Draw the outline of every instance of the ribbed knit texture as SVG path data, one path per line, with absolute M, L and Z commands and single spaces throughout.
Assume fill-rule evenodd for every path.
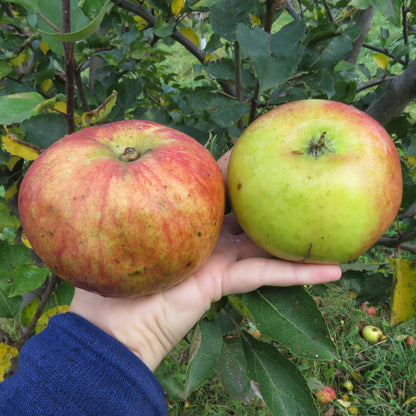
M 109 335 L 76 314 L 68 312 L 51 318 L 47 328 L 39 334 L 32 337 L 20 351 L 17 373 L 0 384 L 0 416 L 6 416 L 128 416 L 166 416 L 167 408 L 162 387 L 153 374 L 133 353 Z

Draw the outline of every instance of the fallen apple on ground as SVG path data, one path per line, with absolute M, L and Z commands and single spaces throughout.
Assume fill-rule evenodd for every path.
M 284 104 L 266 113 L 253 122 L 242 134 L 233 148 L 228 168 L 228 186 L 231 204 L 238 221 L 246 233 L 261 247 L 276 257 L 293 261 L 315 263 L 342 263 L 354 259 L 371 247 L 385 232 L 394 220 L 400 207 L 402 195 L 402 177 L 399 157 L 395 145 L 384 128 L 367 114 L 348 105 L 332 101 L 311 99 Z
M 316 392 L 316 396 L 319 401 L 324 404 L 330 403 L 331 402 L 335 399 L 336 395 L 336 394 L 335 390 L 328 386 L 324 386 L 323 388 L 317 391 Z
M 371 325 L 367 325 L 363 327 L 362 331 L 362 335 L 364 339 L 371 343 L 376 343 L 382 340 L 384 336 L 384 335 L 381 329 L 375 326 Z
M 225 195 L 223 178 L 215 160 L 206 148 L 190 137 L 176 130 L 148 121 L 128 120 L 84 129 L 63 138 L 44 151 L 31 165 L 22 182 L 19 193 L 19 210 L 23 228 L 35 252 L 54 273 L 78 287 L 105 295 L 123 297 L 149 294 L 171 287 L 192 274 L 210 255 L 218 238 L 224 213 Z

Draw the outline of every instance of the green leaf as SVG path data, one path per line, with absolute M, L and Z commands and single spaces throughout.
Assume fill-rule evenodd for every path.
M 333 67 L 340 61 L 347 57 L 352 48 L 352 43 L 351 38 L 347 36 L 340 35 L 333 38 L 329 43 L 322 53 L 320 57 L 316 63 L 315 63 L 314 67 L 323 69 Z
M 373 6 L 387 19 L 393 24 L 397 26 L 401 26 L 401 6 L 404 2 L 401 0 L 370 0 L 372 6 Z
M 170 36 L 175 28 L 176 23 L 173 21 L 167 24 L 163 21 L 162 16 L 161 18 L 160 14 L 156 20 L 155 25 L 153 30 L 155 35 L 161 38 L 164 38 Z
M 26 134 L 27 139 L 33 144 L 38 145 L 41 149 L 45 149 L 58 140 L 67 134 L 67 127 L 65 117 L 55 113 L 44 113 L 46 114 L 37 115 L 21 123 L 20 127 Z
M 203 384 L 214 372 L 216 363 L 221 354 L 222 348 L 222 337 L 219 326 L 216 321 L 209 321 L 204 319 L 199 321 L 194 331 L 191 346 L 190 356 L 186 374 L 186 385 L 185 390 L 187 395 L 193 390 Z
M 25 93 L 18 93 L 4 96 L 0 96 L 0 125 L 8 125 L 21 122 L 29 118 L 33 115 L 36 107 L 46 100 L 37 92 L 27 92 Z
M 331 340 L 326 326 L 320 312 L 311 296 L 300 285 L 286 288 L 272 287 L 265 287 L 253 292 L 243 295 L 243 299 L 254 318 L 253 321 L 261 333 L 285 345 L 295 355 L 306 358 L 320 360 L 327 360 L 336 358 L 335 346 Z
M 10 214 L 8 206 L 4 203 L 0 203 L 0 230 L 5 227 L 10 227 L 14 229 L 16 229 L 20 227 L 20 223 L 19 219 L 15 216 Z
M 210 20 L 213 30 L 218 34 L 227 40 L 232 42 L 237 39 L 236 32 L 238 25 L 243 22 L 248 23 L 249 21 L 248 16 L 249 6 L 250 8 L 249 2 L 238 0 L 227 0 L 223 1 L 219 1 L 214 4 L 210 12 Z
M 302 415 L 315 416 L 319 416 L 314 403 L 312 395 L 302 374 L 298 371 L 297 367 L 279 353 L 276 348 L 271 345 L 256 340 L 247 334 L 244 338 L 243 347 L 247 362 L 248 377 L 258 383 L 261 394 L 268 407 L 273 415 L 286 416 Z
M 75 42 L 90 37 L 98 29 L 105 14 L 107 6 L 111 0 L 107 0 L 102 7 L 100 12 L 89 24 L 78 30 L 73 32 L 68 33 L 48 32 L 39 29 L 40 34 L 45 36 L 45 35 L 53 39 L 64 42 Z
M 13 272 L 13 280 L 11 284 L 9 296 L 22 295 L 38 288 L 44 283 L 50 271 L 47 267 L 40 267 L 36 265 L 32 264 L 23 264 L 15 268 Z
M 246 370 L 246 361 L 240 336 L 232 338 L 224 338 L 222 353 L 218 363 L 216 372 L 226 392 L 241 401 L 246 402 L 250 402 L 254 397 L 254 392 L 251 386 L 250 380 L 247 375 Z
M 37 13 L 39 10 L 39 6 L 40 0 L 4 0 L 7 2 L 11 3 L 18 4 L 25 8 L 28 12 L 33 13 Z
M 37 309 L 40 302 L 40 298 L 36 298 L 31 301 L 21 310 L 20 315 L 20 322 L 23 327 L 27 328 L 32 320 L 35 314 Z
M 301 59 L 304 48 L 300 41 L 305 37 L 305 26 L 303 21 L 299 20 L 286 25 L 278 32 L 272 35 L 269 34 L 256 25 L 251 29 L 241 23 L 237 29 L 237 37 L 244 55 L 249 57 L 256 71 L 260 86 L 260 92 L 277 87 L 285 82 L 296 70 Z

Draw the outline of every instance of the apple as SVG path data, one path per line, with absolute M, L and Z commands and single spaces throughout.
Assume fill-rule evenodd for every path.
M 334 400 L 336 396 L 336 392 L 332 388 L 328 386 L 324 386 L 323 388 L 317 391 L 316 392 L 316 396 L 319 401 L 324 404 L 330 403 Z
M 383 333 L 381 329 L 375 326 L 371 325 L 367 325 L 363 327 L 362 331 L 362 335 L 368 342 L 372 343 L 376 343 L 383 339 L 384 334 Z
M 194 139 L 179 131 L 149 121 L 127 120 L 83 129 L 59 140 L 43 152 L 31 165 L 22 182 L 19 193 L 19 210 L 23 228 L 35 252 L 54 273 L 75 286 L 107 296 L 126 297 L 149 294 L 169 288 L 191 275 L 210 255 L 218 238 L 224 213 L 225 189 L 221 172 L 210 152 Z
M 371 247 L 387 230 L 395 218 L 400 207 L 402 195 L 402 176 L 399 156 L 393 141 L 381 125 L 365 113 L 346 104 L 325 100 L 312 99 L 292 102 L 277 107 L 261 116 L 248 126 L 238 139 L 231 154 L 228 169 L 228 188 L 232 208 L 243 230 L 260 246 L 274 256 L 291 261 L 328 264 L 344 263 L 357 257 Z
M 412 348 L 416 348 L 416 340 L 413 336 L 409 335 L 406 339 L 405 342 L 407 347 Z

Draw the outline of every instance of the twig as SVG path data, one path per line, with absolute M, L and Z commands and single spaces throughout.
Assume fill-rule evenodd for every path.
M 39 319 L 42 314 L 44 308 L 54 290 L 56 285 L 58 281 L 58 277 L 54 274 L 52 274 L 47 287 L 41 298 L 35 313 L 30 323 L 26 329 L 22 336 L 17 342 L 15 346 L 19 351 L 31 335 Z
M 363 91 L 364 90 L 380 84 L 386 81 L 390 81 L 394 79 L 396 77 L 394 76 L 384 76 L 367 82 L 361 83 L 363 84 L 358 85 L 356 91 L 359 92 Z
M 334 22 L 334 18 L 333 17 L 330 9 L 326 0 L 323 0 L 324 7 L 328 18 L 331 22 Z
M 67 111 L 66 115 L 67 125 L 67 134 L 74 133 L 75 129 L 74 115 L 75 107 L 74 80 L 74 74 L 75 62 L 73 52 L 73 46 L 72 42 L 63 42 L 64 51 L 65 67 L 66 94 L 67 100 Z M 71 33 L 70 0 L 62 0 L 63 33 Z

